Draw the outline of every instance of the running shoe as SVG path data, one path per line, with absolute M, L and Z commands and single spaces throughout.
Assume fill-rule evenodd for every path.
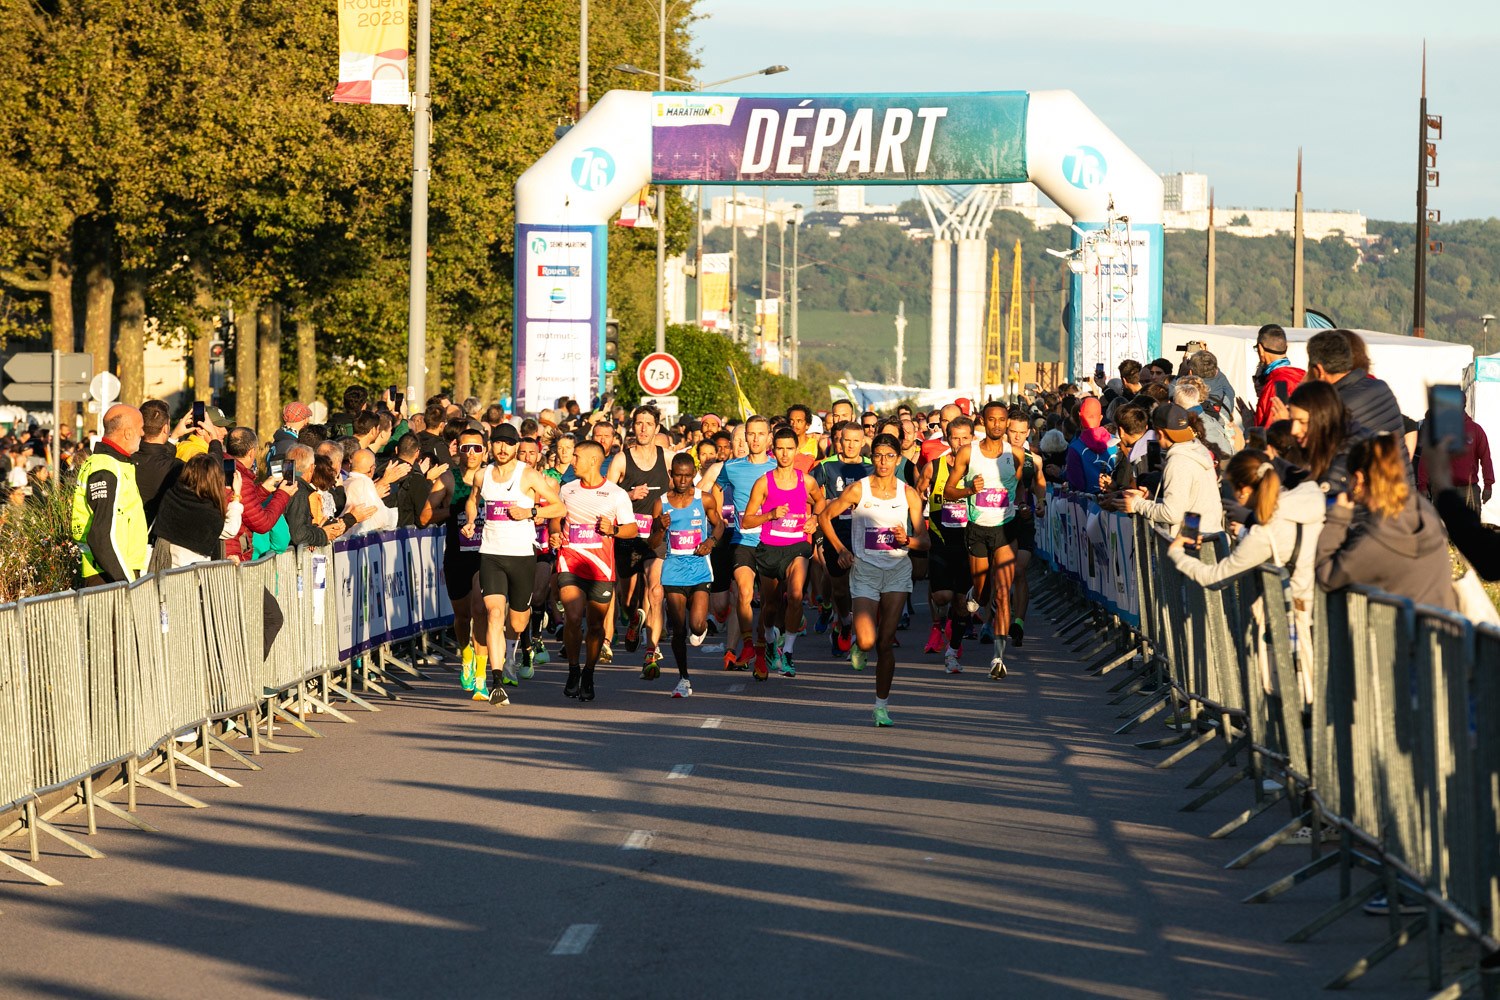
M 533 661 L 523 662 L 518 671 L 518 675 L 520 679 L 527 680 L 534 678 L 534 672 Z
M 541 638 L 538 636 L 533 638 L 531 645 L 532 663 L 535 666 L 541 666 L 550 663 L 550 657 Z
M 909 629 L 910 623 L 910 612 L 903 609 L 897 627 L 897 631 Z
M 959 660 L 959 653 L 950 647 L 945 654 L 944 663 L 946 672 L 950 674 L 957 674 L 962 672 L 962 667 Z
M 830 602 L 819 606 L 819 613 L 814 625 L 816 633 L 822 634 L 827 632 L 833 617 L 834 609 L 834 605 Z
M 508 694 L 499 686 L 495 686 L 490 693 L 488 697 L 489 703 L 493 706 L 507 706 L 511 703 Z
M 642 679 L 649 680 L 659 679 L 660 674 L 660 664 L 662 657 L 653 647 L 645 655 L 642 672 Z
M 591 668 L 583 675 L 578 696 L 579 702 L 586 702 L 594 700 L 595 696 L 593 681 L 593 673 Z
M 874 707 L 874 723 L 877 727 L 886 726 L 892 726 L 893 724 L 886 707 L 880 706 Z
M 839 632 L 838 637 L 838 649 L 840 653 L 845 655 L 849 654 L 854 644 L 852 636 L 852 628 L 848 627 L 842 627 Z
M 502 665 L 499 678 L 500 684 L 496 686 L 518 686 L 519 682 L 515 665 L 511 660 L 507 659 Z
M 575 664 L 571 664 L 565 685 L 564 694 L 566 698 L 575 698 L 579 695 L 581 680 L 581 668 Z
M 748 665 L 756 655 L 756 648 L 752 638 L 747 637 L 743 640 L 743 644 L 737 658 L 739 664 L 744 665 Z
M 488 701 L 490 697 L 490 690 L 483 672 L 476 676 L 475 685 L 472 690 L 471 699 L 475 701 Z
M 631 617 L 630 623 L 624 634 L 624 644 L 627 652 L 634 652 L 638 647 L 642 629 L 646 619 L 646 613 L 644 609 L 637 609 Z
M 464 647 L 462 653 L 461 686 L 463 690 L 472 692 L 475 685 L 475 673 L 474 666 L 476 653 L 471 643 Z
M 671 696 L 674 698 L 686 698 L 692 696 L 692 688 L 688 678 L 682 678 L 674 688 Z
M 1363 905 L 1363 910 L 1367 915 L 1376 916 L 1387 916 L 1391 910 L 1387 891 L 1379 890 Z M 1399 904 L 1399 912 L 1403 915 L 1413 915 L 1425 912 L 1425 907 L 1417 903 L 1409 902 L 1403 897 Z
M 733 652 L 725 651 L 723 661 L 723 668 L 725 671 L 743 669 L 743 667 L 738 661 L 738 659 Z
M 866 653 L 856 642 L 851 646 L 849 659 L 852 667 L 855 671 L 864 671 L 866 664 Z
M 612 664 L 613 660 L 613 651 L 611 645 L 604 643 L 601 647 L 598 662 L 605 664 Z
M 768 665 L 764 647 L 756 647 L 754 655 L 754 664 L 752 676 L 758 681 L 763 681 L 767 679 L 768 675 Z
M 989 675 L 991 679 L 1001 680 L 1007 676 L 1007 671 L 1002 657 L 996 656 L 992 658 Z
M 694 634 L 690 630 L 687 639 L 688 643 L 694 647 L 701 647 L 708 634 L 706 626 L 703 632 Z
M 1009 633 L 1009 638 L 1014 645 L 1019 648 L 1023 645 L 1024 635 L 1024 622 L 1019 618 L 1014 618 Z
M 929 654 L 940 652 L 943 644 L 943 638 L 942 631 L 938 625 L 933 624 L 929 638 L 923 652 Z
M 980 605 L 971 587 L 965 596 L 966 607 L 970 616 L 975 614 L 979 611 Z
M 971 621 L 966 628 L 963 639 L 967 641 L 973 641 L 978 639 L 979 634 L 977 625 Z
M 780 672 L 781 676 L 791 678 L 796 676 L 796 670 L 792 655 L 782 652 L 780 659 Z

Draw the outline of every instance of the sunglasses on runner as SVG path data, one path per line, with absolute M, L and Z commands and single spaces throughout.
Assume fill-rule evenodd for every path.
M 862 426 L 864 429 L 869 430 L 875 429 L 877 425 L 875 422 L 862 423 Z
M 485 449 L 485 445 L 475 444 L 459 445 L 459 452 L 466 454 L 472 454 L 483 453 Z

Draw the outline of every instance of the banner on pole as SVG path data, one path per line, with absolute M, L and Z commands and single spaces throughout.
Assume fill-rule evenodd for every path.
M 375 104 L 409 105 L 408 47 L 409 43 L 408 0 L 337 0 L 339 29 L 339 80 L 332 98 L 335 102 Z
M 698 278 L 702 283 L 703 314 L 700 325 L 707 329 L 729 330 L 730 324 L 730 253 L 711 253 L 703 255 Z

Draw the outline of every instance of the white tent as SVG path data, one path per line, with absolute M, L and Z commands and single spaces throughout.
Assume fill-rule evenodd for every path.
M 1490 444 L 1492 459 L 1500 456 L 1500 415 L 1500 353 L 1476 358 L 1464 373 L 1463 382 L 1469 414 L 1486 432 Z M 1483 507 L 1482 513 L 1484 521 L 1491 524 L 1500 524 L 1500 492 Z
M 1356 329 L 1368 347 L 1373 374 L 1389 384 L 1404 414 L 1420 421 L 1427 411 L 1426 389 L 1434 383 L 1462 384 L 1475 355 L 1471 346 Z M 1255 348 L 1258 327 L 1219 325 L 1164 324 L 1162 333 L 1163 355 L 1177 365 L 1182 353 L 1172 349 L 1193 340 L 1203 340 L 1239 396 L 1251 401 L 1252 377 L 1258 363 Z M 1319 330 L 1304 328 L 1286 329 L 1289 358 L 1294 366 L 1306 368 L 1306 341 Z M 1485 427 L 1493 426 L 1500 430 L 1500 421 Z M 1482 426 L 1487 422 L 1476 415 Z

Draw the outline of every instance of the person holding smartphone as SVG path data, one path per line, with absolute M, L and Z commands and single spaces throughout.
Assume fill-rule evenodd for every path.
M 1138 487 L 1125 491 L 1121 497 L 1102 502 L 1100 507 L 1138 515 L 1167 526 L 1170 532 L 1177 532 L 1187 511 L 1197 511 L 1201 517 L 1201 530 L 1208 534 L 1223 531 L 1222 504 L 1220 498 L 1216 463 L 1211 452 L 1199 439 L 1193 424 L 1198 418 L 1174 403 L 1156 406 L 1152 419 L 1162 449 L 1166 454 L 1160 487 L 1152 500 L 1145 489 Z

